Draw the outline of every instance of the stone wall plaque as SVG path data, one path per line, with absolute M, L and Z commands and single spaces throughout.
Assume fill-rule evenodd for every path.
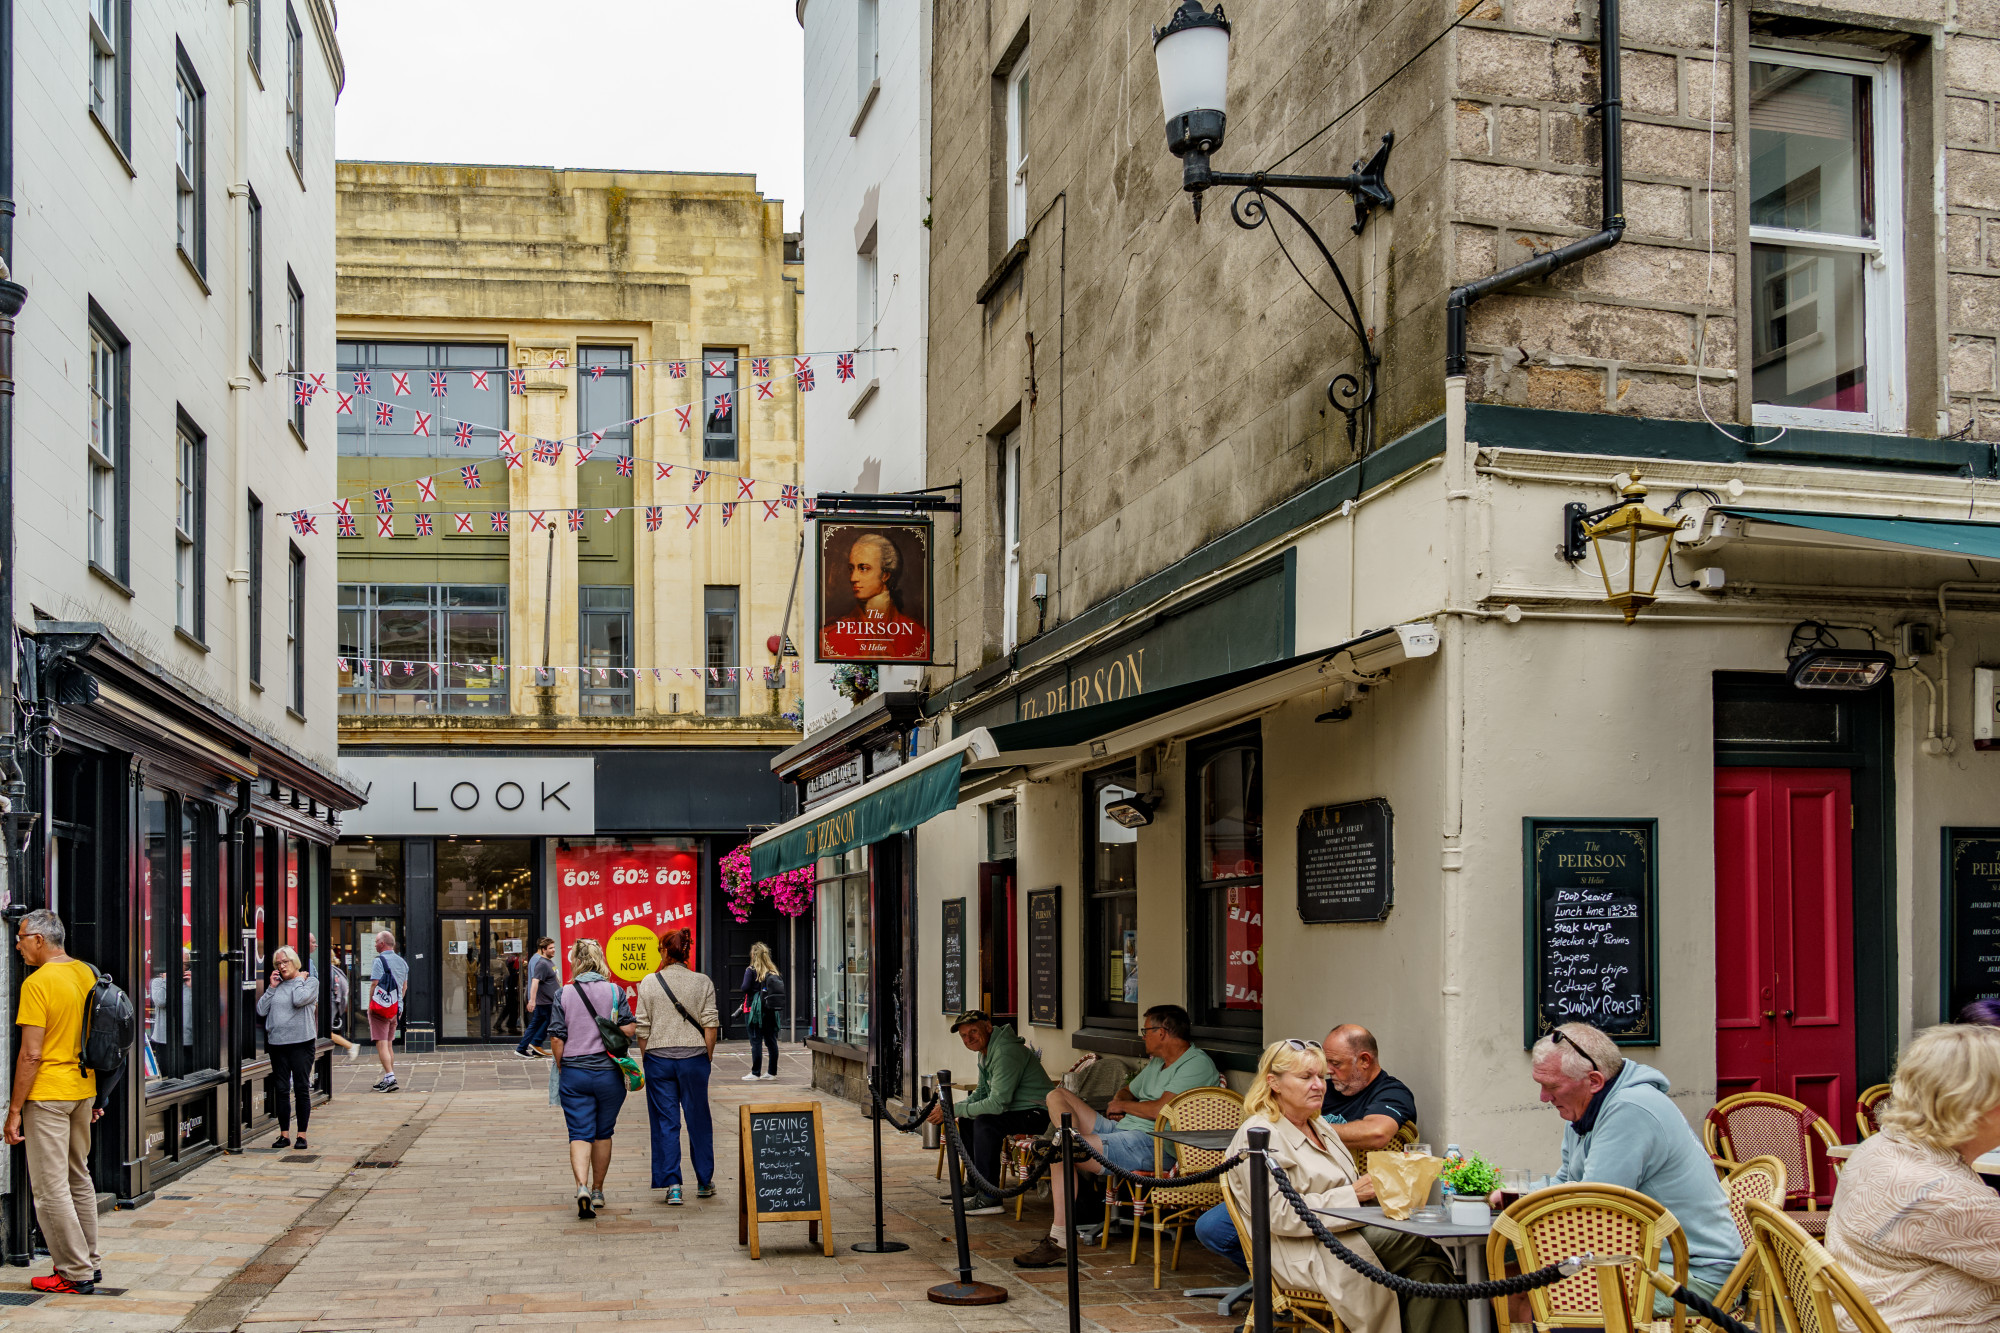
M 1387 800 L 1373 799 L 1305 810 L 1299 819 L 1296 882 L 1297 910 L 1303 923 L 1382 922 L 1393 905 L 1392 811 Z

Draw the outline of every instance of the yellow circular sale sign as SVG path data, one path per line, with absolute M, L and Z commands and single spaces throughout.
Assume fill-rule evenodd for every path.
M 637 984 L 658 967 L 658 938 L 647 926 L 631 923 L 613 932 L 606 943 L 607 960 L 614 976 L 627 983 Z

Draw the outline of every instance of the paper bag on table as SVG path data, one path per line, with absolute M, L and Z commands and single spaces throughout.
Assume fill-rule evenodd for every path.
M 1367 1170 L 1374 1182 L 1379 1202 L 1387 1218 L 1406 1221 L 1416 1208 L 1427 1202 L 1431 1188 L 1445 1165 L 1442 1159 L 1428 1155 L 1407 1155 L 1399 1151 L 1375 1151 L 1368 1154 Z

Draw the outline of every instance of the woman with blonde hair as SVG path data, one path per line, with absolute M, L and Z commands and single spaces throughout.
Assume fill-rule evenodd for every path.
M 1232 1156 L 1245 1150 L 1251 1129 L 1270 1130 L 1269 1159 L 1313 1209 L 1355 1208 L 1376 1199 L 1374 1181 L 1360 1170 L 1345 1143 L 1320 1119 L 1325 1087 L 1325 1061 L 1320 1042 L 1290 1039 L 1267 1046 L 1244 1100 L 1244 1119 L 1228 1150 Z M 1282 1285 L 1319 1291 L 1350 1333 L 1399 1333 L 1407 1326 L 1414 1333 L 1464 1333 L 1466 1308 L 1458 1301 L 1404 1300 L 1361 1275 L 1323 1247 L 1274 1184 L 1268 1192 L 1270 1251 L 1274 1279 Z M 1434 1243 L 1415 1236 L 1323 1216 L 1319 1219 L 1364 1261 L 1421 1282 L 1455 1282 L 1449 1260 Z M 1249 1165 L 1246 1161 L 1224 1177 L 1238 1216 L 1249 1226 Z
M 745 971 L 741 988 L 743 995 L 742 1013 L 746 1015 L 746 1030 L 751 1044 L 752 1070 L 741 1081 L 774 1080 L 777 1076 L 777 1052 L 778 1008 L 784 998 L 784 981 L 766 944 L 759 940 L 750 947 L 750 962 Z M 763 1057 L 767 1049 L 769 1057 L 769 1072 L 763 1072 Z
M 1980 1179 L 1972 1163 L 2000 1145 L 2000 1029 L 1955 1023 L 1919 1032 L 1898 1060 L 1891 1098 L 1880 1113 L 1882 1130 L 1857 1147 L 1841 1173 L 1828 1222 L 1826 1245 L 1895 1333 L 1963 1333 L 2000 1328 L 2000 1197 Z
M 597 1020 L 607 1017 L 630 1041 L 637 1027 L 621 986 L 608 979 L 609 970 L 600 942 L 587 938 L 576 940 L 570 954 L 572 981 L 558 992 L 548 1031 L 554 1063 L 554 1088 L 566 1121 L 579 1218 L 591 1219 L 604 1204 L 603 1186 L 611 1158 L 612 1138 L 627 1089 L 624 1073 L 614 1064 Z
M 266 1027 L 266 1042 L 272 1065 L 271 1094 L 280 1129 L 272 1149 L 307 1148 L 306 1132 L 310 1116 L 312 1067 L 317 1035 L 316 1008 L 319 992 L 318 981 L 303 970 L 299 954 L 291 945 L 280 945 L 272 955 L 273 971 L 255 1006 Z M 295 1102 L 299 1132 L 295 1141 L 291 1136 L 291 1110 Z

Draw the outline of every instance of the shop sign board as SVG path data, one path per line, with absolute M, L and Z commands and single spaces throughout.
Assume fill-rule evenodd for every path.
M 1560 1023 L 1575 1021 L 1595 1025 L 1621 1045 L 1655 1045 L 1660 1041 L 1657 958 L 1657 819 L 1531 818 L 1524 819 L 1525 976 L 1526 1046 Z
M 1951 1021 L 1969 1002 L 2000 997 L 2000 828 L 1944 828 L 1943 833 L 1944 922 L 1944 1020 Z
M 1392 812 L 1388 802 L 1380 798 L 1305 810 L 1298 824 L 1297 907 L 1301 921 L 1309 923 L 1382 922 L 1393 905 Z
M 591 756 L 539 757 L 476 757 L 368 755 L 342 756 L 343 774 L 365 793 L 367 804 L 342 816 L 342 834 L 384 836 L 507 836 L 588 835 L 595 833 L 595 774 Z
M 927 664 L 932 660 L 933 627 L 932 525 L 928 519 L 866 520 L 834 517 L 816 520 L 816 605 L 815 660 L 822 663 Z
M 641 839 L 562 839 L 557 845 L 558 961 L 564 981 L 570 979 L 569 950 L 578 938 L 593 938 L 602 944 L 615 979 L 632 987 L 658 967 L 658 935 L 668 930 L 695 927 L 701 861 L 696 840 L 683 838 Z
M 779 1221 L 808 1221 L 808 1242 L 820 1244 L 825 1255 L 832 1256 L 831 1214 L 821 1102 L 813 1101 L 752 1105 L 740 1107 L 741 1185 L 738 1191 L 739 1244 L 748 1246 L 751 1259 L 761 1258 L 759 1225 Z
M 1028 927 L 1028 1019 L 1032 1026 L 1057 1027 L 1061 1026 L 1061 890 L 1058 886 L 1030 891 L 1027 895 Z
M 967 898 L 962 897 L 944 901 L 942 905 L 942 954 L 943 974 L 942 985 L 943 1013 L 954 1016 L 964 1011 L 966 1004 L 966 920 Z

